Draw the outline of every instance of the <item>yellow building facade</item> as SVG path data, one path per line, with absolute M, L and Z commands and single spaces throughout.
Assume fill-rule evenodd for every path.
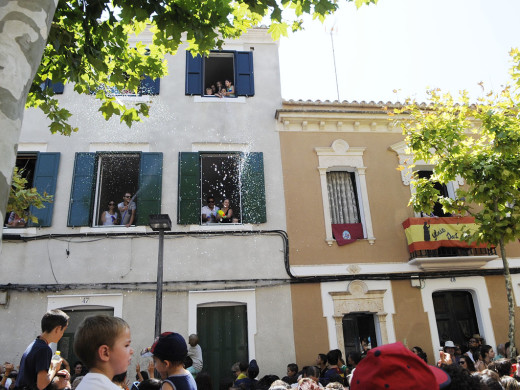
M 298 364 L 313 364 L 318 354 L 337 348 L 344 352 L 399 341 L 411 348 L 419 345 L 428 354 L 430 364 L 438 358 L 438 349 L 447 339 L 463 346 L 472 335 L 478 333 L 491 346 L 506 342 L 508 322 L 506 293 L 501 260 L 493 249 L 456 247 L 457 231 L 465 221 L 445 215 L 428 216 L 415 213 L 408 203 L 414 189 L 410 180 L 415 169 L 425 176 L 433 167 L 421 162 L 410 168 L 411 156 L 407 155 L 401 130 L 390 121 L 382 103 L 355 103 L 285 101 L 276 113 L 277 125 L 280 139 L 289 243 L 289 268 L 293 278 L 292 303 L 296 356 Z M 520 243 L 507 245 L 507 253 L 512 271 L 515 297 L 520 293 L 520 278 L 516 271 L 520 265 Z M 455 196 L 457 188 L 465 184 L 461 178 L 443 189 L 448 196 Z M 415 231 L 416 238 L 407 238 L 406 229 Z

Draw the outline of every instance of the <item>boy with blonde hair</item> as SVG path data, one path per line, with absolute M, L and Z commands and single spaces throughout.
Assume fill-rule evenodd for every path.
M 74 349 L 75 353 L 86 366 L 89 367 L 89 372 L 82 380 L 76 390 L 120 390 L 120 388 L 111 381 L 113 377 L 126 371 L 130 363 L 134 351 L 130 346 L 131 340 L 130 329 L 127 323 L 121 318 L 102 315 L 86 317 L 79 326 L 75 336 Z
M 163 390 L 197 390 L 197 386 L 190 372 L 184 368 L 184 359 L 186 358 L 188 351 L 186 342 L 180 334 L 172 332 L 166 332 L 161 334 L 157 340 L 153 345 L 151 349 L 156 370 L 158 371 L 164 381 L 161 388 Z

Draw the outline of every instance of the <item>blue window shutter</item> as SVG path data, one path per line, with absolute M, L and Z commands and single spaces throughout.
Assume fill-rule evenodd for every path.
M 186 51 L 186 70 L 185 93 L 187 95 L 202 95 L 203 89 L 202 75 L 203 67 L 203 58 L 199 55 L 193 57 L 189 51 Z
M 137 220 L 136 225 L 149 225 L 149 214 L 161 214 L 162 177 L 163 155 L 162 153 L 142 153 L 141 156 L 139 178 L 139 187 L 137 197 Z
M 195 152 L 179 152 L 178 187 L 177 224 L 200 224 L 201 216 L 201 203 L 200 162 L 199 153 Z
M 254 83 L 253 60 L 253 52 L 249 51 L 237 51 L 235 55 L 235 85 L 237 96 L 254 96 Z
M 241 193 L 242 209 L 242 223 L 252 223 L 257 224 L 266 222 L 266 206 L 265 189 L 264 176 L 263 153 L 259 152 L 249 153 L 244 156 L 245 162 L 241 175 L 242 187 Z
M 94 195 L 96 158 L 96 153 L 85 153 L 76 153 L 73 175 L 70 202 L 69 209 L 68 222 L 67 226 L 89 226 L 91 219 L 91 213 Z
M 64 90 L 64 84 L 60 82 L 54 83 L 51 82 L 50 84 L 51 84 L 53 91 L 56 94 L 63 94 Z
M 64 90 L 64 84 L 60 82 L 54 83 L 49 79 L 46 79 L 41 85 L 41 89 L 44 90 L 48 88 L 50 88 L 53 90 L 54 94 L 63 94 Z
M 32 187 L 35 187 L 39 193 L 43 195 L 45 193 L 55 196 L 56 192 L 56 186 L 60 157 L 60 153 L 39 153 L 37 158 L 33 180 Z M 38 223 L 33 224 L 29 221 L 29 226 L 40 226 L 44 227 L 51 226 L 54 202 L 54 198 L 53 201 L 44 203 L 45 207 L 41 209 L 31 206 L 30 209 L 30 213 L 38 218 Z
M 142 80 L 141 81 L 139 89 L 139 94 L 144 95 L 159 95 L 160 89 L 160 78 L 154 79 L 156 80 L 153 79 L 149 76 L 144 76 L 144 79 Z

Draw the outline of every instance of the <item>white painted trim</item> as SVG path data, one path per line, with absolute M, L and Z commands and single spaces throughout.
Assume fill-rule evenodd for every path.
M 128 227 L 124 226 L 103 226 L 99 226 L 87 227 L 80 227 L 80 233 L 85 234 L 90 234 L 94 233 L 98 234 L 111 233 L 143 233 L 150 232 L 153 230 L 147 226 L 132 226 Z
M 327 184 L 326 173 L 330 171 L 343 170 L 354 171 L 356 175 L 358 192 L 358 200 L 360 211 L 360 218 L 365 236 L 371 245 L 375 242 L 367 189 L 365 173 L 366 169 L 363 162 L 363 155 L 366 147 L 352 147 L 345 141 L 341 139 L 336 139 L 330 147 L 316 147 L 315 151 L 318 157 L 318 169 L 320 176 L 320 181 L 322 193 L 322 201 L 326 234 L 326 241 L 330 247 L 334 241 L 332 233 L 331 220 Z
M 517 307 L 519 307 L 520 305 L 519 299 L 520 297 L 520 274 L 512 274 L 511 276 L 512 280 L 514 299 Z M 511 260 L 510 262 L 510 267 L 511 265 Z
M 257 332 L 256 303 L 256 293 L 254 289 L 244 289 L 242 290 L 223 290 L 201 291 L 190 291 L 188 298 L 188 334 L 197 333 L 197 310 L 198 306 L 205 305 L 222 303 L 223 306 L 230 303 L 246 304 L 248 333 L 248 345 L 249 359 L 256 359 L 255 336 Z
M 334 304 L 330 292 L 344 292 L 348 291 L 349 282 L 329 282 L 320 284 L 323 315 L 326 318 L 329 341 L 329 349 L 334 349 L 339 348 L 338 343 L 335 325 L 334 314 Z M 391 282 L 387 280 L 383 281 L 367 281 L 363 281 L 367 286 L 369 291 L 372 290 L 386 290 L 383 300 L 384 310 L 387 315 L 386 319 L 388 342 L 392 343 L 396 341 L 396 339 L 392 315 L 395 314 L 395 310 Z M 380 330 L 375 330 L 379 341 L 381 336 Z M 375 320 L 375 324 L 379 324 L 379 322 Z
M 235 224 L 229 223 L 221 224 L 215 224 L 194 225 L 190 225 L 190 231 L 248 231 L 253 231 L 253 224 Z
M 424 272 L 418 266 L 409 264 L 408 262 L 389 262 L 369 263 L 357 262 L 353 258 L 351 263 L 340 264 L 297 266 L 291 266 L 290 270 L 292 274 L 299 277 L 306 276 L 348 275 L 363 274 L 380 274 L 403 273 L 420 273 Z M 502 269 L 502 259 L 497 259 L 489 262 L 480 269 Z M 511 268 L 520 268 L 520 258 L 509 258 L 509 264 Z M 323 259 L 315 259 L 313 264 L 318 264 Z M 520 274 L 514 276 L 520 284 Z M 518 287 L 517 295 L 520 300 L 520 287 Z M 355 272 L 350 271 L 355 269 Z
M 225 103 L 229 103 L 233 104 L 240 103 L 246 103 L 246 98 L 243 96 L 236 97 L 234 98 L 221 98 L 210 96 L 193 96 L 193 102 L 196 103 L 214 103 L 218 104 Z
M 37 234 L 37 229 L 36 227 L 16 228 L 3 227 L 3 235 L 4 239 L 8 239 L 9 235 L 19 235 L 24 237 L 27 236 L 36 236 Z
M 47 143 L 19 143 L 18 145 L 17 152 L 47 152 Z
M 251 145 L 246 143 L 229 143 L 207 142 L 196 142 L 192 144 L 192 152 L 239 152 L 248 153 L 251 149 Z
M 90 143 L 89 148 L 89 152 L 149 152 L 150 148 L 150 143 L 119 143 L 111 142 L 109 143 Z
M 104 307 L 113 308 L 115 317 L 122 317 L 123 299 L 123 294 L 86 294 L 70 295 L 51 295 L 47 297 L 47 310 L 73 308 L 85 310 L 88 310 L 93 307 Z
M 491 305 L 486 283 L 484 277 L 458 277 L 450 279 L 429 279 L 424 281 L 421 293 L 424 310 L 427 314 L 429 323 L 432 343 L 435 356 L 433 361 L 437 361 L 440 358 L 438 348 L 440 344 L 433 303 L 432 294 L 435 292 L 450 290 L 462 290 L 470 292 L 473 298 L 476 316 L 480 334 L 485 338 L 488 345 L 496 346 L 495 337 L 489 311 Z

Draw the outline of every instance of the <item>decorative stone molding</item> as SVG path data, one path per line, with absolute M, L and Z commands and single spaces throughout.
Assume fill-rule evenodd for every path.
M 365 282 L 359 280 L 355 280 L 349 283 L 346 291 L 331 292 L 329 293 L 333 300 L 334 312 L 333 316 L 335 324 L 336 333 L 338 346 L 342 351 L 345 357 L 343 330 L 343 319 L 345 315 L 352 313 L 373 313 L 377 318 L 379 324 L 382 344 L 388 344 L 387 317 L 388 315 L 385 310 L 384 303 L 384 295 L 387 290 L 369 290 Z

